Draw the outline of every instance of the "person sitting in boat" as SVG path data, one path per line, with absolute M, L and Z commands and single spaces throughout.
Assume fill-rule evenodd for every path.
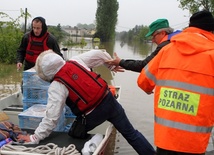
M 143 60 L 133 60 L 129 59 L 125 60 L 126 59 L 120 59 L 116 53 L 114 53 L 114 56 L 115 58 L 116 59 L 105 62 L 109 64 L 109 65 L 113 65 L 122 67 L 124 69 L 133 71 L 137 72 L 141 72 L 142 69 L 157 55 L 161 48 L 170 43 L 170 41 L 171 37 L 181 32 L 182 31 L 178 30 L 174 31 L 169 25 L 169 24 L 168 20 L 163 18 L 164 19 L 158 19 L 150 24 L 149 27 L 149 31 L 146 35 L 145 37 L 149 37 L 152 36 L 152 42 L 158 45 L 154 51 L 147 57 Z
M 35 67 L 38 75 L 43 80 L 51 82 L 48 91 L 48 100 L 46 113 L 44 118 L 35 131 L 33 135 L 19 135 L 18 138 L 27 142 L 38 144 L 40 140 L 42 140 L 50 135 L 50 134 L 56 126 L 65 105 L 68 105 L 76 116 L 76 122 L 72 124 L 85 122 L 85 132 L 77 132 L 78 136 L 74 134 L 73 130 L 71 130 L 71 135 L 75 137 L 85 137 L 89 131 L 106 121 L 111 122 L 114 126 L 123 136 L 139 155 L 154 155 L 155 151 L 153 147 L 141 133 L 133 127 L 126 115 L 125 111 L 121 105 L 112 94 L 109 90 L 106 82 L 98 75 L 94 72 L 90 71 L 90 69 L 97 65 L 104 64 L 106 60 L 111 58 L 108 57 L 104 59 L 100 57 L 99 58 L 91 54 L 87 53 L 83 56 L 73 57 L 71 61 L 66 61 L 61 57 L 52 51 L 48 50 L 40 54 L 37 59 Z M 98 64 L 94 61 L 99 59 Z M 91 78 L 87 75 L 93 76 L 95 78 Z

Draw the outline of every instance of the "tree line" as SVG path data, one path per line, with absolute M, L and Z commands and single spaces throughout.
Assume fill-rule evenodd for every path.
M 108 42 L 114 40 L 116 36 L 124 42 L 137 41 L 144 42 L 148 41 L 144 37 L 149 30 L 148 26 L 141 25 L 137 25 L 132 29 L 127 32 L 116 33 L 115 30 L 118 15 L 117 12 L 119 8 L 119 4 L 117 0 L 97 0 L 97 3 L 96 20 L 95 24 L 96 28 L 96 32 L 94 36 L 100 38 L 101 42 Z M 24 33 L 23 29 L 23 25 L 20 24 L 20 19 L 25 18 L 26 16 L 25 12 L 21 11 L 20 15 L 15 19 L 13 19 L 6 14 L 0 11 L 0 15 L 1 19 L 7 18 L 8 20 L 5 21 L 1 20 L 0 23 L 0 63 L 16 63 L 16 51 L 19 46 L 22 37 Z M 208 10 L 214 13 L 214 0 L 197 0 L 199 1 L 191 0 L 176 0 L 180 2 L 179 7 L 183 9 L 183 10 L 188 9 L 191 14 L 197 11 L 204 9 Z M 60 23 L 56 26 L 49 26 L 48 29 L 56 38 L 59 43 L 63 41 L 67 34 L 63 32 Z M 30 30 L 31 26 L 27 29 Z M 30 14 L 27 15 L 30 16 Z
M 145 36 L 149 30 L 149 27 L 145 25 L 136 25 L 135 27 L 126 32 L 127 31 L 124 31 L 116 34 L 117 38 L 123 42 L 129 42 L 138 41 L 144 43 L 144 42 L 148 42 L 151 38 L 152 37 L 146 38 L 145 37 Z M 203 9 L 210 11 L 214 16 L 214 0 L 196 0 L 198 1 L 192 0 L 176 0 L 180 2 L 179 7 L 184 10 L 189 10 L 189 13 L 192 14 L 200 10 L 205 10 Z

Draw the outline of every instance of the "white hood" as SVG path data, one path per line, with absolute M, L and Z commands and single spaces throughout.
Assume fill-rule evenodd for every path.
M 35 68 L 37 73 L 40 78 L 46 81 L 47 81 L 51 82 L 49 81 L 53 80 L 54 75 L 64 66 L 65 62 L 62 57 L 57 54 L 51 50 L 47 50 L 47 51 L 42 52 L 38 57 L 36 61 Z

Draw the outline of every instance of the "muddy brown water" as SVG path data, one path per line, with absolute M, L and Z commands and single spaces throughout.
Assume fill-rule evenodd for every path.
M 100 73 L 103 78 L 110 84 L 117 85 L 121 86 L 122 89 L 120 98 L 120 102 L 124 108 L 128 117 L 133 125 L 136 129 L 143 133 L 143 134 L 154 147 L 154 143 L 153 136 L 154 132 L 153 127 L 154 119 L 153 114 L 153 95 L 148 95 L 143 92 L 137 85 L 137 80 L 139 73 L 134 72 L 130 71 L 126 71 L 122 73 L 115 73 L 113 74 L 104 67 L 101 67 L 94 70 Z M 106 44 L 105 46 L 108 52 L 113 56 L 113 52 L 117 52 L 118 56 L 125 59 L 144 59 L 148 54 L 150 52 L 156 47 L 151 44 L 121 44 L 118 40 L 114 44 L 110 43 Z M 106 154 L 109 155 L 138 155 L 133 149 L 122 136 L 121 134 L 114 130 L 107 147 L 108 148 Z M 0 98 L 4 96 L 3 94 L 7 95 L 11 93 L 20 89 L 20 83 L 22 76 L 21 72 L 14 70 L 14 74 L 7 78 L 0 79 L 0 94 L 1 94 Z M 85 51 L 69 50 L 66 54 L 67 57 L 71 57 L 79 54 Z M 205 155 L 214 155 L 213 149 L 212 142 L 210 142 L 209 146 L 210 152 Z

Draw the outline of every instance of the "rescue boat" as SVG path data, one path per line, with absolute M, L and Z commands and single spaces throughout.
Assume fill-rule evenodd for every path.
M 27 145 L 14 142 L 11 142 L 7 144 L 0 148 L 0 154 L 3 155 L 42 155 L 42 153 L 40 153 L 32 151 L 33 149 L 42 148 L 40 147 L 46 148 L 51 144 L 52 146 L 60 148 L 60 149 L 68 147 L 72 144 L 76 149 L 79 153 L 86 155 L 103 155 L 105 154 L 107 145 L 112 134 L 113 130 L 115 130 L 112 124 L 106 121 L 107 122 L 105 122 L 89 132 L 89 136 L 85 139 L 76 139 L 69 136 L 67 132 L 61 131 L 53 131 L 50 136 L 40 142 L 38 145 L 34 144 L 29 144 Z M 0 121 L 8 121 L 20 127 L 20 120 L 19 115 L 24 111 L 23 108 L 23 93 L 20 92 L 22 91 L 19 91 L 1 99 L 0 100 Z M 101 135 L 102 139 L 99 142 L 95 148 L 94 147 L 92 152 L 89 147 L 90 146 L 86 146 L 87 142 L 89 143 L 97 134 Z M 111 86 L 112 92 L 115 96 L 116 96 L 118 101 L 120 99 L 121 87 L 116 85 L 114 90 Z M 29 128 L 21 128 L 21 130 L 25 131 L 28 133 L 33 133 L 35 129 Z M 83 148 L 84 149 L 89 151 L 88 152 L 82 153 Z M 25 149 L 21 150 L 24 146 Z M 29 152 L 30 148 L 32 152 Z M 29 151 L 24 151 L 27 150 Z

